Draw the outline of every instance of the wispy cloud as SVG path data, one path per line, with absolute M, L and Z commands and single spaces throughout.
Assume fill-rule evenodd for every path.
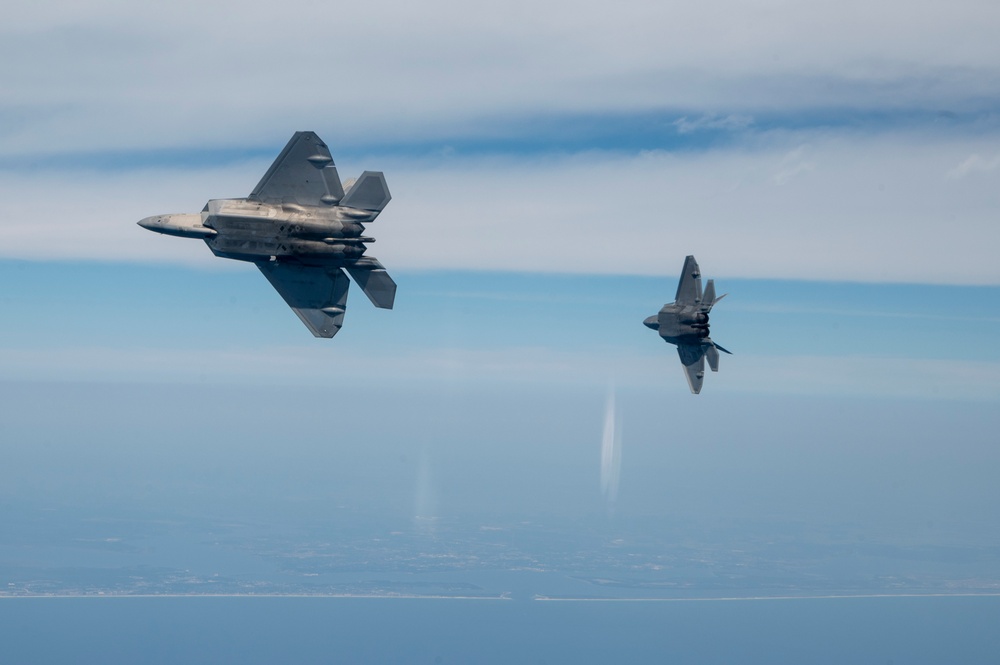
M 856 355 L 836 357 L 802 356 L 792 357 L 750 356 L 726 363 L 726 384 L 716 390 L 746 392 L 757 391 L 778 394 L 849 395 L 856 397 L 883 397 L 949 400 L 995 401 L 1000 399 L 1000 362 L 894 358 Z
M 745 129 L 753 124 L 753 117 L 746 115 L 731 115 L 705 114 L 694 118 L 682 117 L 672 122 L 679 133 L 684 134 L 707 130 L 718 130 L 731 131 Z
M 677 356 L 656 345 L 653 350 L 619 349 L 568 351 L 537 347 L 501 347 L 486 349 L 422 348 L 389 351 L 376 356 L 326 350 L 325 362 L 317 362 L 316 348 L 305 345 L 300 347 L 257 347 L 227 350 L 141 348 L 126 350 L 88 346 L 38 350 L 16 348 L 0 349 L 0 373 L 9 381 L 108 381 L 154 383 L 199 383 L 279 386 L 288 385 L 335 389 L 343 386 L 416 385 L 422 390 L 469 384 L 545 387 L 590 387 L 600 392 L 610 375 L 619 389 L 640 389 L 688 399 L 688 391 Z M 755 393 L 989 401 L 1000 401 L 1000 366 L 999 362 L 869 356 L 770 356 L 743 354 L 727 358 L 717 381 L 712 384 L 712 394 Z
M 1000 138 L 934 139 L 902 134 L 877 137 L 817 133 L 804 145 L 801 135 L 778 135 L 765 142 L 702 152 L 596 152 L 540 157 L 418 159 L 388 155 L 355 163 L 338 162 L 345 177 L 367 169 L 385 170 L 394 199 L 370 230 L 377 242 L 370 251 L 389 267 L 399 269 L 452 269 L 673 275 L 678 260 L 690 252 L 715 266 L 717 276 L 1000 285 L 1000 266 L 992 251 L 1000 242 L 1000 227 L 996 223 L 995 188 L 988 178 L 945 178 L 946 169 L 976 151 L 1000 153 Z M 155 213 L 198 211 L 207 199 L 247 195 L 271 160 L 258 159 L 216 169 L 97 172 L 41 170 L 7 174 L 0 181 L 0 256 L 18 258 L 180 262 L 224 268 L 200 242 L 155 235 L 135 226 L 136 220 Z
M 538 114 L 634 112 L 677 109 L 695 125 L 717 122 L 740 125 L 739 118 L 774 109 L 995 109 L 998 99 L 982 92 L 1000 89 L 1000 14 L 993 4 L 973 0 L 915 7 L 855 0 L 824 6 L 781 0 L 750 4 L 739 2 L 669 4 L 627 0 L 611 11 L 602 3 L 512 1 L 474 11 L 452 0 L 431 0 L 416 5 L 395 0 L 377 0 L 358 4 L 318 5 L 308 0 L 287 0 L 277 15 L 271 5 L 228 0 L 182 1 L 153 5 L 102 0 L 81 5 L 65 0 L 37 3 L 15 0 L 17 19 L 0 26 L 0 86 L 5 91 L 0 114 L 18 120 L 0 130 L 0 155 L 31 155 L 83 150 L 202 145 L 229 146 L 280 140 L 290 129 L 311 128 L 343 142 L 402 141 L 477 133 L 490 118 L 518 122 Z
M 778 171 L 773 175 L 773 181 L 778 185 L 785 185 L 793 178 L 807 172 L 813 171 L 816 167 L 816 163 L 807 158 L 808 146 L 800 146 L 789 152 L 783 156 L 778 167 Z
M 991 178 L 1000 165 L 1000 134 L 967 119 L 992 116 L 1000 106 L 1000 73 L 1000 7 L 972 0 L 910 11 L 854 0 L 827 8 L 784 0 L 677 6 L 628 0 L 611 13 L 601 4 L 512 2 L 473 13 L 449 0 L 432 0 L 417 7 L 394 0 L 324 8 L 304 0 L 289 0 L 278 17 L 264 5 L 185 0 L 155 7 L 109 0 L 88 3 L 86 10 L 67 0 L 18 5 L 19 20 L 0 26 L 1 87 L 0 157 L 7 168 L 0 182 L 0 257 L 183 262 L 223 268 L 199 243 L 152 236 L 133 222 L 154 213 L 198 210 L 208 198 L 246 195 L 269 164 L 259 146 L 281 146 L 293 129 L 315 129 L 331 144 L 345 174 L 385 169 L 395 199 L 374 228 L 374 253 L 391 267 L 662 274 L 669 257 L 694 253 L 718 266 L 720 276 L 1000 284 L 1000 266 L 990 250 L 1000 242 Z M 526 125 L 557 135 L 561 117 L 572 117 L 603 151 L 521 150 L 514 139 L 500 157 L 448 151 L 449 140 L 502 144 Z M 602 115 L 648 119 L 642 133 L 695 137 L 722 133 L 728 137 L 724 149 L 705 139 L 696 149 L 671 152 L 602 135 Z M 59 165 L 60 156 L 133 154 L 152 155 L 141 170 L 80 168 L 79 162 Z M 862 118 L 897 113 L 923 117 L 919 131 L 900 131 Z M 358 153 L 375 145 L 383 156 L 360 164 L 341 163 L 338 145 Z M 833 131 L 821 120 L 846 110 L 863 119 L 849 131 Z M 166 168 L 172 149 L 195 152 L 197 167 Z M 940 114 L 962 125 L 942 132 L 925 114 Z M 256 159 L 233 163 L 232 157 L 250 145 Z M 224 166 L 212 166 L 213 149 L 228 155 Z M 46 164 L 52 168 L 21 169 L 21 161 Z M 415 158 L 412 145 L 428 147 Z
M 1000 153 L 991 158 L 985 158 L 977 154 L 972 154 L 958 165 L 948 172 L 948 177 L 954 179 L 960 179 L 974 173 L 990 172 L 996 170 L 1000 165 Z

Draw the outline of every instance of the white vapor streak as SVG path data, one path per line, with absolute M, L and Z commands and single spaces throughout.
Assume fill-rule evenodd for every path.
M 609 392 L 606 404 L 601 451 L 601 465 L 600 480 L 601 490 L 609 506 L 613 507 L 617 498 L 620 475 L 621 453 L 621 440 L 620 423 L 616 414 L 614 390 Z

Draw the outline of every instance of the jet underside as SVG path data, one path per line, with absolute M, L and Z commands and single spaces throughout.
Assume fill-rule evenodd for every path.
M 366 211 L 343 208 L 311 209 L 293 205 L 277 205 L 241 200 L 211 200 L 202 214 L 204 226 L 217 232 L 204 240 L 215 255 L 226 258 L 254 262 L 274 260 L 293 260 L 306 265 L 349 265 L 361 258 L 372 239 L 361 236 L 365 229 L 359 220 L 368 221 L 373 216 Z
M 365 255 L 367 245 L 375 239 L 363 236 L 364 224 L 374 221 L 391 199 L 383 173 L 366 171 L 357 179 L 342 184 L 326 144 L 313 132 L 296 132 L 249 196 L 244 199 L 210 199 L 201 212 L 148 217 L 139 222 L 142 227 L 162 234 L 203 239 L 216 256 L 254 263 L 314 336 L 332 338 L 343 324 L 351 276 L 376 307 L 392 309 L 397 286 L 376 258 Z
M 696 394 L 700 392 L 704 380 L 706 358 L 712 371 L 719 371 L 719 351 L 730 353 L 709 338 L 709 313 L 714 305 L 725 296 L 715 297 L 714 280 L 709 280 L 703 292 L 699 267 L 693 256 L 688 256 L 685 261 L 674 302 L 664 305 L 657 315 L 651 316 L 644 321 L 644 325 L 658 332 L 663 340 L 676 346 L 691 392 Z

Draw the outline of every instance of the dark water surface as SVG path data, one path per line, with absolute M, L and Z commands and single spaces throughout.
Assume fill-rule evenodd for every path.
M 239 598 L 179 597 L 171 598 L 0 598 L 0 662 L 5 664 L 98 663 L 635 663 L 639 662 L 813 664 L 820 663 L 883 664 L 996 663 L 1000 657 L 1000 597 L 867 598 L 666 602 L 572 602 L 351 598 Z

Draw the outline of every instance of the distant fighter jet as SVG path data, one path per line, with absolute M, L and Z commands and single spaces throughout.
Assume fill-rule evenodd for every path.
M 658 314 L 645 319 L 644 325 L 657 331 L 664 340 L 676 346 L 692 393 L 699 394 L 703 382 L 705 360 L 707 356 L 712 371 L 718 371 L 719 351 L 731 353 L 711 340 L 709 336 L 709 313 L 714 305 L 726 295 L 715 297 L 714 280 L 708 280 L 706 288 L 702 292 L 701 273 L 694 256 L 688 255 L 685 261 L 674 302 L 664 305 Z
M 342 327 L 350 281 L 342 269 L 347 271 L 376 307 L 392 309 L 397 286 L 377 259 L 365 255 L 366 245 L 375 239 L 363 236 L 364 225 L 373 221 L 391 199 L 383 173 L 368 171 L 343 185 L 326 144 L 313 132 L 296 132 L 249 196 L 244 199 L 220 199 L 208 201 L 201 213 L 150 216 L 137 223 L 142 227 L 163 234 L 203 239 L 216 256 L 254 263 L 315 337 L 332 338 Z

